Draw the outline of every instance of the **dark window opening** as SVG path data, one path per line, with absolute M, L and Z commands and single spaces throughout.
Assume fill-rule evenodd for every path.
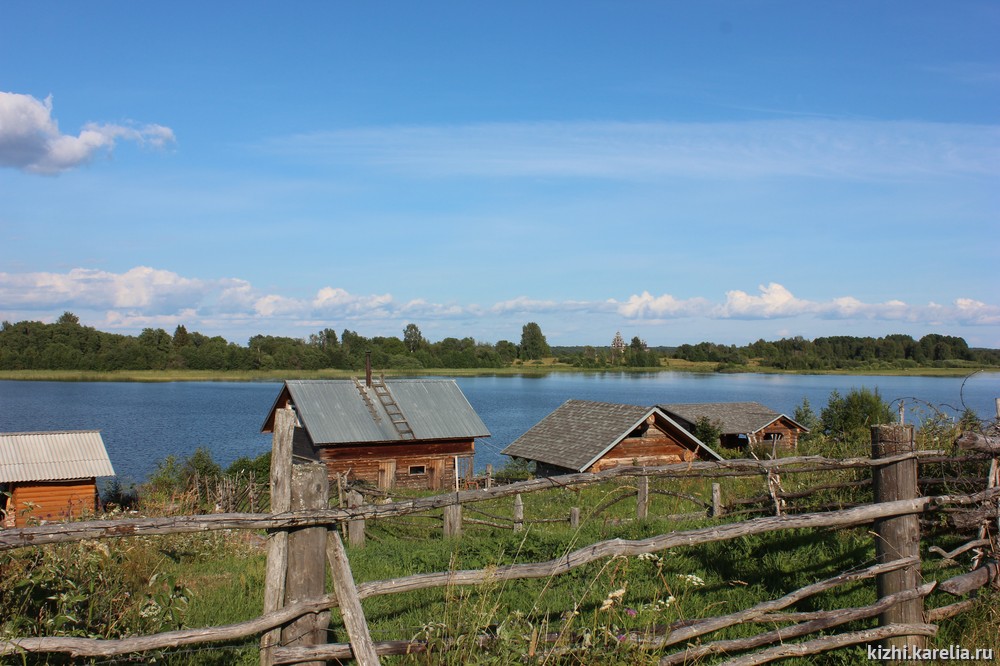
M 426 467 L 422 465 L 416 465 L 412 466 L 409 466 L 409 474 L 413 475 L 426 474 Z

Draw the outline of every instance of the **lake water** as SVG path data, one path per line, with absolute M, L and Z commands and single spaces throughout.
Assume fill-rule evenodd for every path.
M 270 436 L 259 434 L 260 427 L 281 388 L 279 383 L 182 382 L 175 383 L 49 382 L 0 381 L 0 432 L 91 429 L 100 430 L 117 475 L 123 483 L 142 482 L 168 454 L 184 458 L 203 445 L 224 468 L 239 456 L 256 456 L 270 448 Z M 562 373 L 539 376 L 490 376 L 455 379 L 492 434 L 490 438 L 477 440 L 476 468 L 482 470 L 488 462 L 500 467 L 506 460 L 498 452 L 569 398 L 646 405 L 661 403 L 757 401 L 790 416 L 806 397 L 818 415 L 833 389 L 845 393 L 853 388 L 878 389 L 886 402 L 904 401 L 910 423 L 938 408 L 953 417 L 968 405 L 983 418 L 995 419 L 994 399 L 1000 396 L 1000 373 L 979 373 L 967 378 L 805 375 L 701 374 L 663 372 L 643 374 L 615 373 Z

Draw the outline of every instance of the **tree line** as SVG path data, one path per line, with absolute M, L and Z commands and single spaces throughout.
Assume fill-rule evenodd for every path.
M 172 335 L 161 328 L 146 328 L 137 336 L 108 333 L 81 325 L 76 315 L 67 311 L 52 325 L 34 321 L 0 323 L 0 370 L 74 370 L 97 371 L 135 370 L 211 370 L 224 371 L 345 369 L 356 370 L 364 369 L 366 352 L 371 352 L 373 366 L 384 369 L 462 368 L 499 368 L 549 357 L 552 351 L 537 323 L 525 324 L 519 344 L 504 339 L 494 344 L 467 338 L 448 337 L 437 342 L 427 341 L 415 324 L 406 325 L 402 337 L 367 337 L 345 328 L 340 334 L 328 327 L 305 339 L 255 334 L 244 347 L 220 336 L 210 337 L 178 325 Z
M 746 346 L 724 345 L 707 342 L 681 345 L 674 352 L 673 357 L 690 361 L 714 362 L 726 367 L 740 368 L 752 365 L 782 370 L 897 369 L 934 366 L 951 367 L 967 365 L 982 366 L 1000 366 L 1000 350 L 970 348 L 964 338 L 937 334 L 926 335 L 917 340 L 908 335 L 894 334 L 879 338 L 845 336 L 821 337 L 810 341 L 801 337 L 771 341 L 759 340 Z
M 791 370 L 920 366 L 955 363 L 1000 366 L 1000 350 L 970 349 L 962 338 L 930 334 L 917 341 L 906 335 L 892 335 L 881 338 L 833 337 L 810 341 L 798 338 L 769 342 L 761 340 L 741 348 L 705 342 L 673 348 L 651 348 L 637 336 L 627 343 L 618 332 L 608 346 L 551 347 L 537 322 L 524 324 L 520 341 L 481 342 L 471 338 L 448 337 L 434 343 L 426 339 L 416 324 L 407 324 L 400 337 L 366 337 L 354 331 L 326 328 L 304 338 L 255 335 L 243 346 L 219 336 L 210 337 L 178 325 L 172 334 L 161 328 L 147 328 L 135 336 L 104 332 L 80 324 L 78 316 L 67 311 L 53 324 L 31 321 L 0 323 L 0 370 L 78 370 L 103 372 L 121 370 L 195 370 L 228 371 L 340 369 L 354 371 L 364 368 L 366 352 L 371 352 L 373 365 L 380 369 L 417 370 L 435 368 L 499 368 L 536 363 L 547 357 L 577 368 L 656 368 L 666 357 L 718 363 L 720 369 L 753 365 Z

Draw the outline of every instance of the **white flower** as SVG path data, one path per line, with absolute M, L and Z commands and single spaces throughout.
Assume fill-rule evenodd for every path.
M 599 610 L 603 611 L 611 608 L 615 603 L 620 601 L 626 592 L 626 588 L 622 587 L 609 593 L 607 597 L 602 604 Z
M 696 575 L 691 574 L 689 575 L 680 575 L 679 577 L 680 579 L 693 587 L 699 587 L 705 584 L 704 580 Z

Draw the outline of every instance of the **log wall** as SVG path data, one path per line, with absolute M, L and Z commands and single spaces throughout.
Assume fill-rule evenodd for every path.
M 455 459 L 474 455 L 474 440 L 452 440 L 429 443 L 413 442 L 364 446 L 335 446 L 319 448 L 319 458 L 326 465 L 331 480 L 339 474 L 347 475 L 347 479 L 365 481 L 384 488 L 398 487 L 402 488 L 439 490 L 454 488 L 456 481 Z M 387 470 L 391 478 L 391 482 L 386 478 Z
M 47 481 L 14 483 L 11 489 L 12 495 L 7 520 L 15 527 L 21 527 L 46 521 L 58 521 L 95 513 L 97 506 L 97 492 L 95 478 L 63 481 Z

